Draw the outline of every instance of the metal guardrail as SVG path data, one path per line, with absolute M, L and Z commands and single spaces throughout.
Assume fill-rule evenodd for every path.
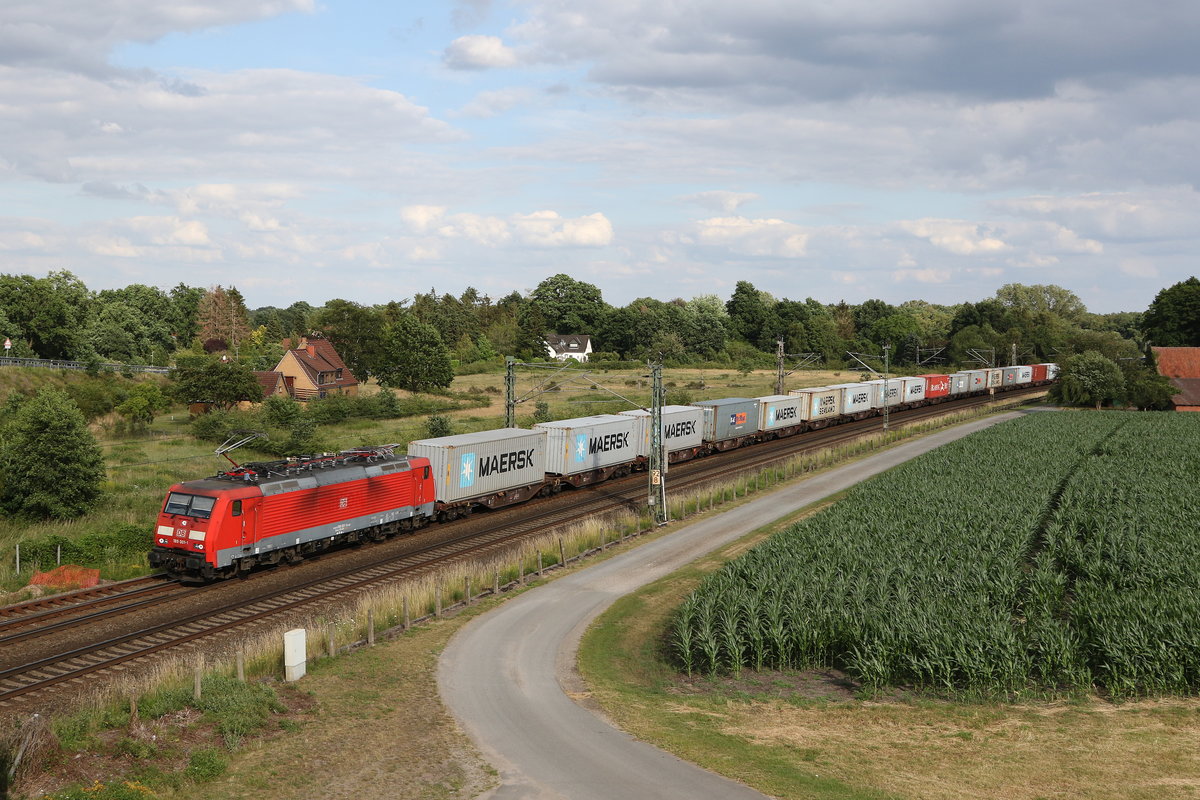
M 14 358 L 0 358 L 0 367 L 5 366 L 83 370 L 89 368 L 87 363 L 75 361 L 48 359 Z M 170 369 L 166 367 L 143 365 L 131 365 L 115 363 L 100 363 L 98 367 L 100 371 L 115 372 L 136 372 L 168 375 Z

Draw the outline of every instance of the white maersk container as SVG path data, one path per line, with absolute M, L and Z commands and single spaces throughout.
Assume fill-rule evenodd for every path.
M 841 413 L 845 415 L 853 415 L 869 411 L 872 407 L 873 393 L 873 387 L 864 382 L 858 383 L 849 383 L 834 385 L 827 388 L 841 391 Z
M 542 431 L 505 428 L 495 430 L 413 441 L 408 444 L 408 455 L 429 458 L 435 482 L 438 502 L 449 503 L 471 499 L 540 483 L 545 480 L 546 434 Z
M 546 472 L 561 475 L 573 475 L 632 461 L 637 458 L 639 450 L 638 434 L 640 422 L 634 417 L 617 414 L 604 414 L 580 418 L 536 424 L 533 429 L 547 434 L 546 457 Z
M 1032 379 L 1033 370 L 1032 366 L 1019 366 L 1016 368 L 1017 372 L 1015 383 L 1019 384 L 1030 383 Z
M 958 372 L 949 375 L 950 381 L 950 395 L 957 395 L 965 393 L 969 391 L 972 383 L 970 374 L 966 372 Z
M 759 406 L 759 431 L 768 432 L 793 427 L 802 423 L 805 419 L 806 401 L 804 397 L 792 395 L 772 395 L 758 398 Z
M 875 409 L 882 409 L 886 405 L 890 407 L 895 406 L 902 402 L 903 380 L 899 378 L 891 378 L 886 380 L 878 379 L 866 382 L 861 385 L 871 387 L 871 407 Z M 885 396 L 885 382 L 886 384 L 886 399 Z
M 703 444 L 704 410 L 695 406 L 669 405 L 661 408 L 662 428 L 662 437 L 667 454 L 698 447 Z M 637 420 L 637 456 L 648 457 L 650 452 L 651 426 L 650 422 L 651 412 L 638 409 L 618 413 L 623 416 L 628 416 Z
M 918 402 L 924 400 L 925 396 L 926 380 L 924 377 L 906 377 L 901 379 L 904 385 L 901 402 L 906 403 Z

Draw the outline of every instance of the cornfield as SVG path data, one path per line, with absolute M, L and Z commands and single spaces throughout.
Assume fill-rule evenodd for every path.
M 1197 491 L 1200 415 L 1109 413 L 1036 413 L 963 439 L 862 484 L 837 505 L 786 530 L 708 577 L 678 609 L 670 634 L 673 654 L 686 672 L 737 673 L 744 668 L 841 668 L 870 689 L 899 684 L 991 695 L 1097 690 L 1114 695 L 1194 692 L 1200 688 L 1200 499 Z

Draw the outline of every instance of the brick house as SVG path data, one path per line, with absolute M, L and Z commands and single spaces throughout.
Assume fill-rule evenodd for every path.
M 314 336 L 301 338 L 298 346 L 293 349 L 287 349 L 274 371 L 281 374 L 286 393 L 301 401 L 337 394 L 357 395 L 359 383 L 328 340 Z M 285 348 L 289 347 L 290 341 L 284 343 Z

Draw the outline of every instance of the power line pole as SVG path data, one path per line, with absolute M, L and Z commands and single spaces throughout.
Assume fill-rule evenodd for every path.
M 661 364 L 651 364 L 652 393 L 650 413 L 651 434 L 650 439 L 648 503 L 657 525 L 665 525 L 669 520 L 669 510 L 666 504 L 666 490 L 665 485 L 666 463 L 662 433 L 662 410 L 664 399 Z
M 505 387 L 506 394 L 505 407 L 505 428 L 516 428 L 515 410 L 516 406 L 516 387 L 515 358 L 508 356 L 506 360 Z
M 786 345 L 782 336 L 777 339 L 777 371 L 775 387 L 775 395 L 784 395 L 785 370 L 784 357 L 785 359 L 784 346 Z

